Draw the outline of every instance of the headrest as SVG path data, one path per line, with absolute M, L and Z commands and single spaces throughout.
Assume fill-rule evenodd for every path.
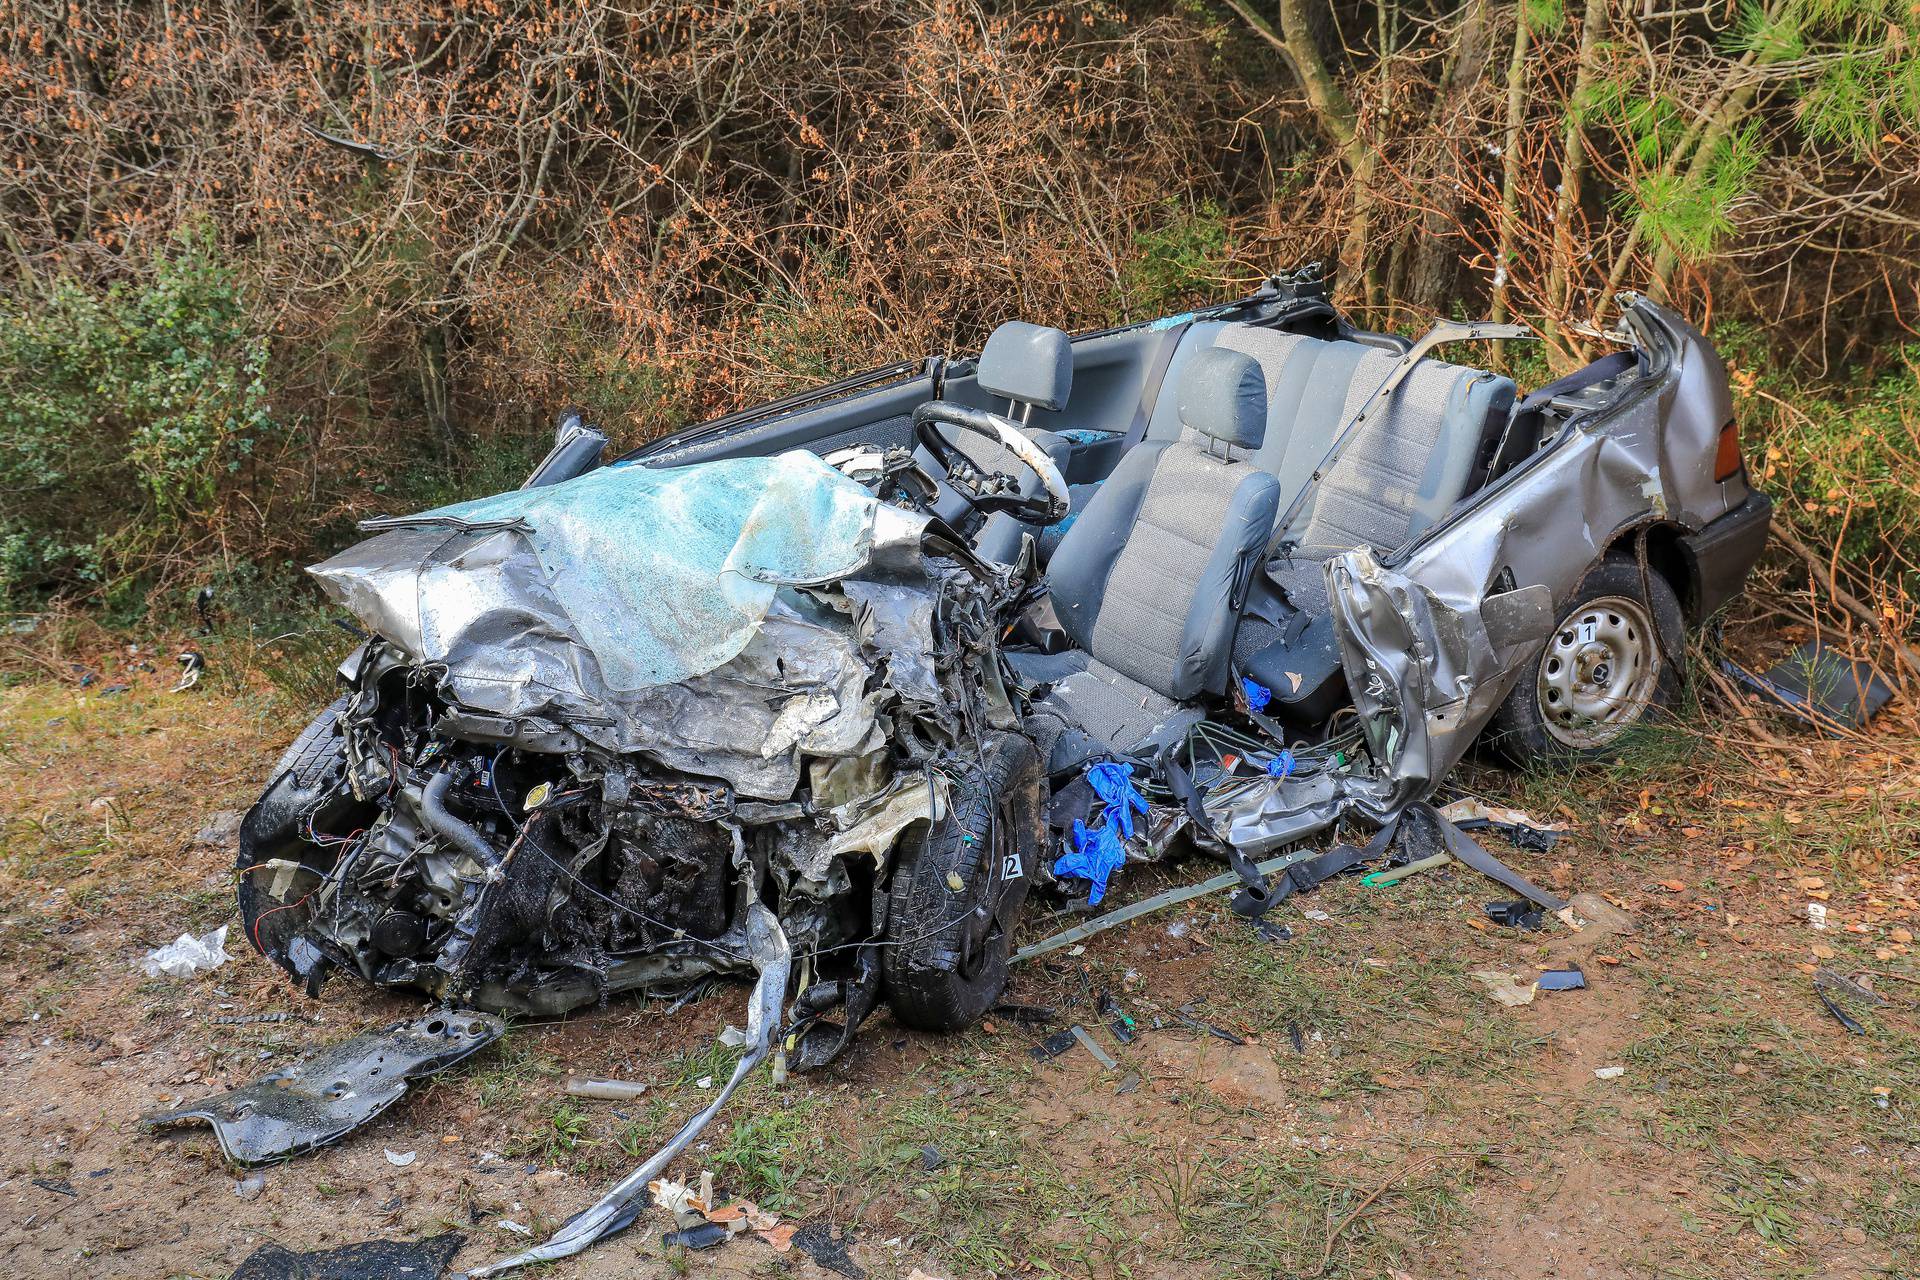
M 1267 420 L 1267 400 L 1264 376 L 1258 363 L 1246 354 L 1217 346 L 1196 353 L 1187 363 L 1179 384 L 1178 407 L 1181 424 L 1204 436 L 1250 450 L 1258 448 L 1264 439 Z
M 1070 340 L 1062 330 L 1012 320 L 999 326 L 990 336 L 979 360 L 976 378 L 979 388 L 991 394 L 1056 412 L 1066 406 L 1071 388 L 1073 367 Z

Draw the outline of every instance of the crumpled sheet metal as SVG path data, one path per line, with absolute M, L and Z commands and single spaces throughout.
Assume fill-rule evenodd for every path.
M 210 1124 L 226 1157 L 240 1165 L 255 1165 L 288 1158 L 335 1142 L 387 1110 L 407 1092 L 411 1081 L 443 1071 L 497 1040 L 506 1030 L 500 1018 L 467 1009 L 434 1013 L 363 1034 L 333 1046 L 289 1069 L 273 1072 L 250 1085 L 171 1110 L 142 1116 L 142 1125 L 151 1131 L 196 1122 Z
M 1366 732 L 1374 769 L 1337 779 L 1286 778 L 1239 796 L 1225 812 L 1209 815 L 1218 835 L 1252 856 L 1315 833 L 1349 814 L 1380 824 L 1427 795 L 1461 758 L 1534 658 L 1585 575 L 1620 537 L 1657 520 L 1696 530 L 1737 502 L 1695 464 L 1666 464 L 1712 455 L 1720 426 L 1729 417 L 1718 356 L 1702 336 L 1672 314 L 1627 295 L 1624 318 L 1657 378 L 1594 420 L 1575 423 L 1549 453 L 1484 492 L 1467 512 L 1442 524 L 1390 566 L 1363 547 L 1327 561 L 1329 592 L 1346 675 Z M 1509 574 L 1512 582 L 1538 585 L 1502 591 Z
M 792 963 L 792 949 L 774 913 L 756 899 L 747 906 L 748 947 L 759 972 L 749 1000 L 745 1055 L 736 1063 L 731 1076 L 708 1106 L 687 1121 L 668 1142 L 593 1205 L 570 1218 L 557 1233 L 543 1244 L 466 1273 L 475 1278 L 497 1275 L 538 1262 L 547 1262 L 574 1255 L 631 1224 L 647 1197 L 647 1184 L 662 1175 L 717 1115 L 746 1076 L 770 1055 L 778 1030 Z
M 887 684 L 909 698 L 941 705 L 945 698 L 932 674 L 934 588 L 924 580 L 878 583 L 855 579 L 825 588 L 781 588 L 740 652 L 715 669 L 679 682 L 623 692 L 600 682 L 592 653 L 545 633 L 504 635 L 482 644 L 483 631 L 472 631 L 461 657 L 437 668 L 454 708 L 441 723 L 447 733 L 470 740 L 507 742 L 526 750 L 566 751 L 587 743 L 611 754 L 646 752 L 668 768 L 725 779 L 745 798 L 779 800 L 790 797 L 799 781 L 800 758 L 862 756 L 883 746 L 885 732 L 874 716 L 883 695 L 871 686 L 876 664 L 885 663 Z M 900 626 L 870 626 L 876 615 L 848 604 L 861 588 L 868 598 L 885 599 Z
M 311 569 L 331 596 L 424 661 L 460 662 L 474 644 L 497 644 L 516 626 L 530 641 L 564 641 L 592 654 L 600 683 L 619 692 L 685 680 L 726 663 L 755 633 L 779 586 L 839 580 L 867 566 L 879 541 L 917 540 L 926 520 L 888 506 L 805 450 L 768 458 L 742 458 L 677 468 L 613 465 L 559 484 L 500 494 L 415 515 L 368 522 L 364 527 L 422 534 L 400 555 L 370 555 L 368 543 Z M 417 553 L 437 531 L 441 544 L 423 561 Z

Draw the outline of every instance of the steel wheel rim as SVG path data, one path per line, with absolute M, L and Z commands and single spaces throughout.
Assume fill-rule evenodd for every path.
M 1585 603 L 1569 613 L 1556 628 L 1539 662 L 1535 697 L 1546 732 L 1558 743 L 1580 751 L 1611 745 L 1643 718 L 1657 687 L 1662 667 L 1650 612 L 1644 603 L 1624 596 L 1604 596 Z

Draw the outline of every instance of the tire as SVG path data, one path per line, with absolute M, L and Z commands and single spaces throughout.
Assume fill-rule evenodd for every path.
M 346 754 L 339 719 L 350 701 L 345 694 L 320 712 L 280 757 L 261 796 L 244 816 L 239 835 L 237 903 L 244 933 L 263 954 L 284 964 L 284 944 L 304 919 L 293 907 L 296 894 L 310 886 L 304 876 L 291 881 L 266 869 L 276 861 L 311 866 L 316 874 L 325 868 L 313 864 L 316 858 L 331 862 L 322 849 L 303 840 L 300 826 L 310 815 L 327 827 L 337 821 L 364 816 L 345 790 Z M 285 886 L 279 896 L 269 887 L 277 883 Z M 274 918 L 263 933 L 261 920 Z
M 882 979 L 895 1018 L 906 1026 L 929 1031 L 955 1031 L 974 1024 L 994 1006 L 1006 986 L 1012 939 L 1044 844 L 1044 785 L 1037 752 L 1027 737 L 1008 733 L 991 737 L 978 768 L 955 778 L 943 817 L 906 833 L 896 847 L 882 947 Z M 975 917 L 976 906 L 988 909 L 984 922 Z
M 1612 759 L 1633 729 L 1677 705 L 1684 680 L 1686 632 L 1681 605 L 1671 585 L 1650 566 L 1644 578 L 1633 556 L 1611 553 L 1584 578 L 1540 654 L 1529 665 L 1489 724 L 1488 742 L 1517 767 L 1534 768 Z

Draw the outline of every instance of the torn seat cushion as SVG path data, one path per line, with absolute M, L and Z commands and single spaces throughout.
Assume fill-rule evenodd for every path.
M 1011 652 L 1007 655 L 1023 685 L 1049 687 L 1044 697 L 1035 700 L 1028 721 L 1049 774 L 1072 770 L 1091 758 L 1112 753 L 1148 758 L 1204 716 L 1198 708 L 1161 695 L 1077 649 L 1057 654 Z

